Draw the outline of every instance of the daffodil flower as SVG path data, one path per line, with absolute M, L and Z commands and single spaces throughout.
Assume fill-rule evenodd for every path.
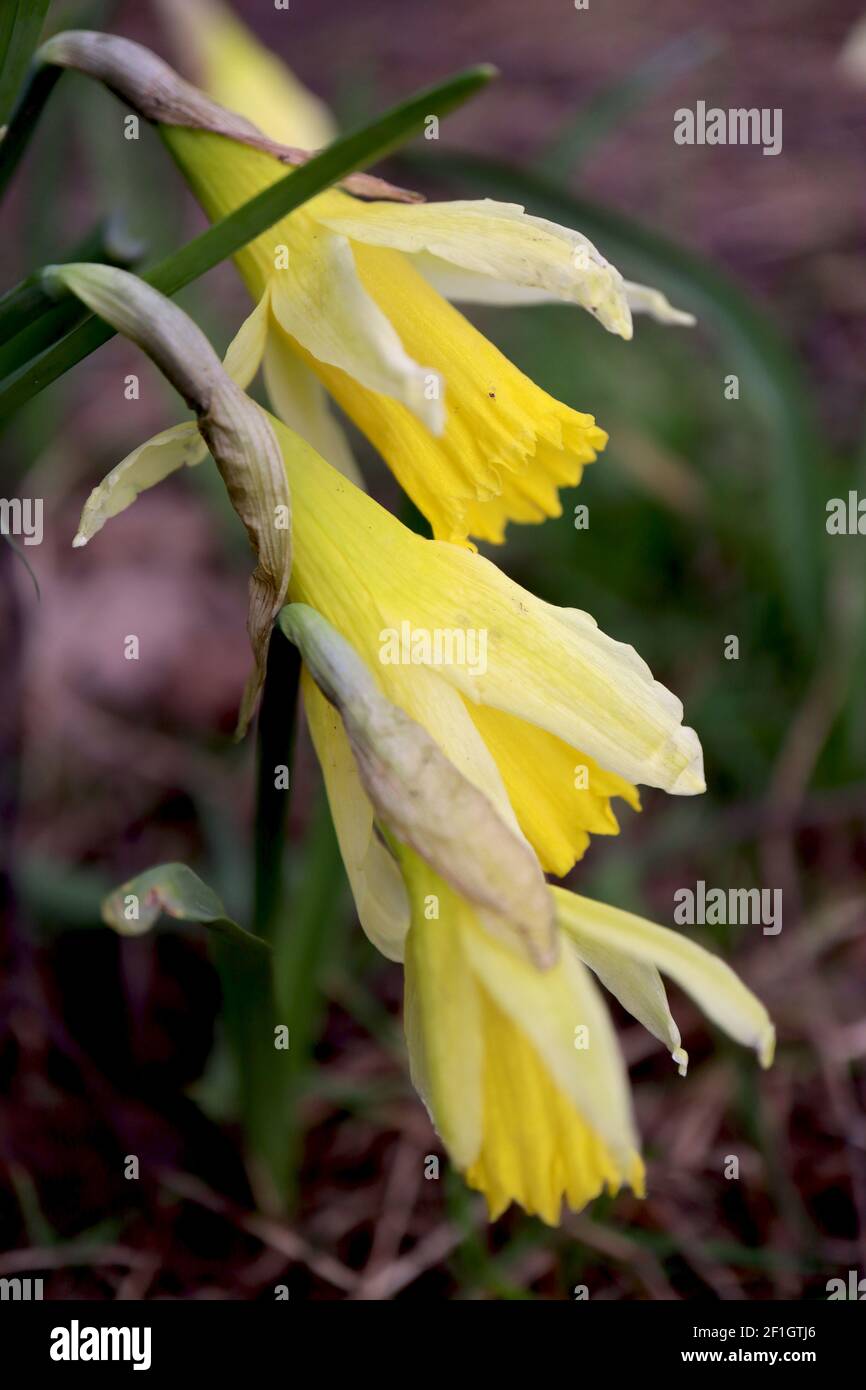
M 269 418 L 282 452 L 293 501 L 293 565 L 288 598 L 310 605 L 353 642 L 391 700 L 422 725 L 472 783 L 489 789 L 508 822 L 518 825 L 545 868 L 563 876 L 584 851 L 591 833 L 616 833 L 617 823 L 609 802 L 617 795 L 637 806 L 636 782 L 691 796 L 704 790 L 701 746 L 693 730 L 682 725 L 682 703 L 656 680 L 634 649 L 603 634 L 588 613 L 547 604 L 513 582 L 485 557 L 463 547 L 419 537 L 322 459 L 307 443 L 273 417 Z M 405 905 L 394 882 L 393 865 L 374 832 L 368 801 L 352 792 L 351 758 L 344 748 L 343 766 L 324 770 L 345 787 L 335 801 L 336 826 L 365 930 L 388 953 L 390 941 L 405 929 Z M 138 449 L 113 469 L 87 500 L 75 543 L 82 546 L 145 487 L 188 460 L 177 455 L 179 426 Z M 484 667 L 439 660 L 431 643 L 411 650 L 408 660 L 387 661 L 389 638 L 405 625 L 420 634 L 485 634 Z M 245 376 L 249 364 L 249 324 L 231 346 L 226 361 Z M 321 697 L 313 690 L 307 708 L 315 735 Z M 338 750 L 333 745 L 326 756 L 332 763 Z
M 680 985 L 735 1039 L 755 1049 L 765 1067 L 773 1060 L 774 1030 L 765 1009 L 723 962 L 676 933 L 613 908 L 525 879 L 519 843 L 495 809 L 499 790 L 492 779 L 483 789 L 466 781 L 438 748 L 432 753 L 423 730 L 383 696 L 351 645 L 311 609 L 292 604 L 279 621 L 302 653 L 313 732 L 336 824 L 345 824 L 349 763 L 355 761 L 356 779 L 348 799 L 355 819 L 359 795 L 367 800 L 368 814 L 383 830 L 408 898 L 402 935 L 391 940 L 388 953 L 405 963 L 404 1018 L 412 1078 L 455 1165 L 485 1197 L 494 1220 L 514 1201 L 552 1225 L 559 1222 L 563 1200 L 576 1211 L 601 1193 L 628 1185 L 641 1196 L 645 1180 L 623 1058 L 593 975 L 669 1050 L 683 1076 L 688 1060 L 668 1003 L 660 971 Z M 542 934 L 526 940 L 527 902 L 546 892 L 551 923 L 533 909 Z M 458 718 L 443 732 L 443 753 L 462 754 Z M 494 921 L 484 865 L 498 865 Z
M 694 731 L 682 725 L 682 703 L 659 683 L 633 649 L 604 635 L 586 612 L 548 605 L 517 585 L 486 558 L 463 548 L 416 535 L 320 457 L 303 438 L 260 410 L 275 436 L 292 499 L 292 570 L 286 591 L 290 600 L 309 604 L 354 642 L 388 696 L 423 727 L 473 785 L 484 787 L 505 820 L 531 844 L 543 868 L 563 876 L 586 849 L 591 833 L 616 833 L 618 825 L 610 803 L 617 795 L 637 807 L 636 782 L 691 796 L 704 790 L 701 748 Z M 344 784 L 335 798 L 337 831 L 365 930 L 385 952 L 405 933 L 408 909 L 393 864 L 374 831 L 368 798 L 361 795 L 349 749 L 332 741 L 322 759 L 333 785 Z M 197 424 L 193 422 L 162 432 L 120 462 L 88 497 L 74 544 L 81 547 L 143 491 L 182 466 L 196 465 L 207 453 Z M 54 273 L 114 323 L 129 297 L 123 271 L 70 267 Z M 415 633 L 459 636 L 469 629 L 484 636 L 485 662 L 443 661 L 429 642 L 388 661 L 389 638 L 406 626 Z M 242 386 L 250 379 L 262 317 L 249 319 L 228 348 L 222 372 Z M 264 488 L 246 524 L 266 545 L 279 534 L 279 508 Z M 327 715 L 327 702 L 310 686 L 307 703 L 313 734 Z
M 549 1224 L 558 1224 L 563 1200 L 577 1211 L 603 1191 L 616 1192 L 625 1184 L 643 1196 L 644 1176 L 623 1058 L 594 976 L 669 1050 L 682 1075 L 688 1063 L 660 976 L 663 972 L 682 987 L 709 1016 L 737 1040 L 755 1049 L 763 1066 L 772 1062 L 775 1034 L 766 1010 L 724 962 L 675 932 L 562 889 L 553 889 L 560 957 L 551 970 L 540 970 L 483 929 L 476 910 L 411 852 L 401 855 L 413 909 L 404 947 L 404 1020 L 413 1079 L 453 1160 L 471 1186 L 483 1192 L 494 1220 L 514 1201 Z
M 507 521 L 534 523 L 560 514 L 559 488 L 576 484 L 608 438 L 592 417 L 554 399 L 516 368 L 448 300 L 492 303 L 560 301 L 588 309 L 611 333 L 632 337 L 632 306 L 669 322 L 692 322 L 657 291 L 629 284 L 584 235 L 528 213 L 520 206 L 489 200 L 422 203 L 365 202 L 334 188 L 312 199 L 241 251 L 235 259 L 260 315 L 265 379 L 276 413 L 357 480 L 348 448 L 328 408 L 325 390 L 373 443 L 441 540 L 502 542 Z M 114 39 L 122 70 L 105 68 L 107 44 L 101 43 L 98 74 L 132 101 L 141 99 L 209 217 L 220 218 L 285 174 L 284 163 L 263 144 L 326 133 L 320 103 L 299 118 L 304 93 L 222 7 L 192 3 L 179 21 L 193 44 L 207 94 L 221 105 L 196 110 L 188 84 L 182 84 L 180 111 L 167 102 L 154 109 L 124 66 L 137 45 Z M 47 46 L 68 53 L 80 36 L 64 33 Z M 236 126 L 221 107 L 251 119 L 258 128 Z
M 670 975 L 737 1039 L 756 1048 L 765 1065 L 772 1057 L 773 1031 L 765 1010 L 724 964 L 674 933 L 546 885 L 534 847 L 548 850 L 541 828 L 552 825 L 567 845 L 575 824 L 585 834 L 588 803 L 553 799 L 539 816 L 546 781 L 562 772 L 556 757 L 544 763 L 545 744 L 587 748 L 609 777 L 633 778 L 687 793 L 703 789 L 700 745 L 681 723 L 681 707 L 631 650 L 602 635 L 586 614 L 542 604 L 474 552 L 414 535 L 317 455 L 307 443 L 246 399 L 199 335 L 151 289 L 112 267 L 54 267 L 47 279 L 67 286 L 151 352 L 197 409 L 199 429 L 218 451 L 227 484 L 257 548 L 268 555 L 270 517 L 291 494 L 294 517 L 291 552 L 277 551 L 277 594 L 289 588 L 280 623 L 304 656 L 304 702 L 362 925 L 384 954 L 405 964 L 405 1020 L 412 1075 L 455 1166 L 485 1195 L 492 1218 L 514 1201 L 551 1224 L 559 1221 L 563 1199 L 576 1210 L 604 1190 L 643 1189 L 644 1178 L 624 1064 L 592 973 L 667 1047 L 682 1073 L 688 1063 L 659 972 Z M 76 541 L 83 544 L 143 489 L 193 458 L 164 436 L 130 455 L 89 498 Z M 399 626 L 408 612 L 421 627 L 485 624 L 488 659 L 472 670 L 435 662 L 423 645 L 418 663 L 382 663 L 382 633 Z M 286 478 L 255 482 L 255 453 L 281 454 Z M 243 379 L 249 364 L 249 327 L 228 350 L 227 363 Z M 534 761 L 511 757 L 507 786 L 498 759 L 509 740 L 527 745 Z M 479 710 L 507 721 L 499 744 L 486 742 Z

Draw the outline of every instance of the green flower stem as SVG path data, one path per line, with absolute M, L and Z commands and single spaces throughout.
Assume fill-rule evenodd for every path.
M 277 987 L 273 957 L 252 959 L 217 943 L 216 959 L 222 982 L 227 1028 L 236 1061 L 242 1121 L 257 1195 L 269 1210 L 285 1211 L 294 1185 L 296 1068 L 292 1050 L 297 1044 L 291 1019 L 283 1017 L 277 1003 Z M 271 944 L 287 917 L 284 867 L 292 756 L 300 674 L 300 655 L 276 627 L 269 646 L 267 668 L 258 719 L 252 933 Z M 279 1027 L 288 1028 L 288 1047 L 279 1046 Z
M 353 134 L 340 138 L 306 164 L 295 169 L 177 251 L 143 274 L 149 284 L 171 296 L 236 252 L 316 194 L 350 174 L 380 160 L 423 127 L 429 114 L 444 115 L 467 100 L 496 74 L 488 65 L 471 68 L 391 109 L 383 117 Z M 115 331 L 91 315 L 71 333 L 8 376 L 0 387 L 0 422 L 7 420 L 11 413 L 112 337 Z
M 258 719 L 257 780 L 256 790 L 253 931 L 267 940 L 272 940 L 275 924 L 284 896 L 284 853 L 290 794 L 291 769 L 301 664 L 300 651 L 274 626 L 268 651 L 267 670 Z M 277 786 L 278 781 L 289 782 L 287 787 Z
M 272 1208 L 285 1212 L 294 1204 L 303 1143 L 301 1104 L 308 1083 L 311 1055 L 324 1010 L 324 977 L 339 917 L 339 900 L 345 889 L 338 846 L 326 802 L 315 813 L 296 861 L 291 893 L 286 882 L 286 836 L 291 782 L 292 750 L 297 714 L 301 661 L 298 649 L 274 627 L 258 721 L 253 931 L 272 946 L 272 955 L 264 963 L 217 944 L 217 958 L 223 982 L 227 1023 L 237 1062 L 241 1089 L 241 1112 L 259 1198 Z M 275 1042 L 279 1029 L 287 1030 L 288 1047 L 278 1047 Z M 283 770 L 289 773 L 288 788 L 274 785 L 286 781 Z
M 297 877 L 293 879 L 290 896 L 291 912 L 285 912 L 276 926 L 273 942 L 274 989 L 279 1018 L 290 1028 L 290 1047 L 284 1058 L 285 1149 L 287 1169 L 286 1195 L 289 1208 L 295 1203 L 304 1136 L 302 1100 L 316 1086 L 313 1048 L 321 1033 L 326 1007 L 326 993 L 329 979 L 341 947 L 339 935 L 346 921 L 342 906 L 348 886 L 326 797 L 322 796 L 294 865 Z
M 5 193 L 37 124 L 40 116 L 61 74 L 61 69 L 55 66 L 37 63 L 32 69 L 0 145 L 0 198 Z
M 0 10 L 0 126 L 6 125 L 15 104 L 20 86 L 39 40 L 44 20 L 51 0 L 4 0 Z
M 240 1112 L 250 1179 L 261 1209 L 279 1213 L 286 1210 L 292 1177 L 290 1170 L 292 1152 L 285 1066 L 286 1051 L 277 1050 L 275 1030 L 277 1023 L 273 992 L 273 973 L 270 957 L 240 950 L 230 941 L 213 938 L 213 956 L 220 977 L 223 999 L 223 1015 L 227 1036 L 235 1064 Z

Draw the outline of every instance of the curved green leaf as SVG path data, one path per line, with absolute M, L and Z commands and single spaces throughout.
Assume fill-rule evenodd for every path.
M 228 917 L 220 898 L 187 866 L 181 863 L 167 863 L 149 869 L 118 887 L 103 902 L 101 910 L 103 921 L 123 936 L 139 936 L 148 932 L 163 914 L 182 921 L 200 923 L 237 944 L 259 953 L 270 951 L 267 943 L 248 932 Z
M 570 118 L 536 166 L 550 179 L 567 178 L 591 151 L 661 90 L 665 90 L 685 74 L 700 66 L 723 50 L 725 41 L 722 35 L 701 27 L 680 34 L 666 43 L 636 68 L 606 84 L 593 98 Z
M 229 257 L 310 198 L 350 174 L 385 157 L 423 127 L 429 113 L 445 115 L 486 85 L 496 73 L 492 67 L 484 65 L 467 69 L 444 82 L 415 95 L 363 129 L 336 140 L 321 153 L 264 190 L 180 249 L 141 275 L 152 286 L 170 297 Z M 16 409 L 113 336 L 114 330 L 91 315 L 68 335 L 8 376 L 0 388 L 0 420 L 5 420 Z
M 50 0 L 3 0 L 0 10 L 0 127 L 5 126 L 8 120 L 40 36 L 41 31 Z

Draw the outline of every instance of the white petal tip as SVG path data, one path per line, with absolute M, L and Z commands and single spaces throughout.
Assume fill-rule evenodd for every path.
M 684 726 L 679 732 L 677 746 L 681 762 L 680 769 L 666 789 L 671 795 L 697 795 L 706 791 L 703 761 L 703 753 L 700 742 L 694 730 Z
M 610 302 L 611 296 L 607 295 L 608 301 L 592 311 L 607 331 L 628 341 L 634 337 L 634 328 L 632 315 L 629 307 L 624 300 L 616 300 Z
M 766 1069 L 772 1065 L 775 1056 L 776 1036 L 774 1027 L 770 1023 L 759 1040 L 757 1050 L 761 1066 Z
M 665 301 L 663 309 L 655 311 L 647 308 L 647 316 L 665 326 L 695 327 L 698 321 L 693 314 L 676 309 Z
M 694 327 L 697 321 L 695 316 L 689 312 L 681 310 L 672 305 L 663 293 L 651 287 L 625 281 L 626 297 L 632 312 L 645 314 L 663 325 Z
M 672 1059 L 677 1066 L 680 1076 L 685 1077 L 688 1069 L 688 1053 L 682 1048 L 677 1048 L 671 1053 Z
M 72 548 L 80 548 L 85 546 L 88 542 L 89 536 L 80 530 L 73 539 L 72 544 Z

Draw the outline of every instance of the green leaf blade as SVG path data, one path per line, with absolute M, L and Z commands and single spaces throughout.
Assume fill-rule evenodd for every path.
M 37 46 L 50 0 L 4 0 L 0 9 L 0 128 L 7 124 L 29 65 Z
M 229 918 L 219 897 L 204 881 L 183 863 L 171 862 L 150 868 L 118 887 L 102 903 L 102 917 L 104 922 L 122 936 L 137 937 L 150 931 L 163 914 L 181 921 L 203 924 L 235 944 L 260 953 L 268 951 L 267 943 L 247 931 Z M 131 917 L 126 916 L 131 899 L 135 900 L 136 914 Z
M 468 69 L 393 108 L 375 122 L 334 142 L 318 155 L 260 193 L 172 255 L 143 273 L 144 280 L 163 293 L 172 295 L 231 256 L 318 193 L 347 176 L 384 158 L 422 128 L 427 115 L 446 115 L 485 86 L 495 74 L 494 68 L 483 65 Z M 113 329 L 91 316 L 61 340 L 9 375 L 0 387 L 0 422 L 7 420 L 12 413 L 113 336 Z

